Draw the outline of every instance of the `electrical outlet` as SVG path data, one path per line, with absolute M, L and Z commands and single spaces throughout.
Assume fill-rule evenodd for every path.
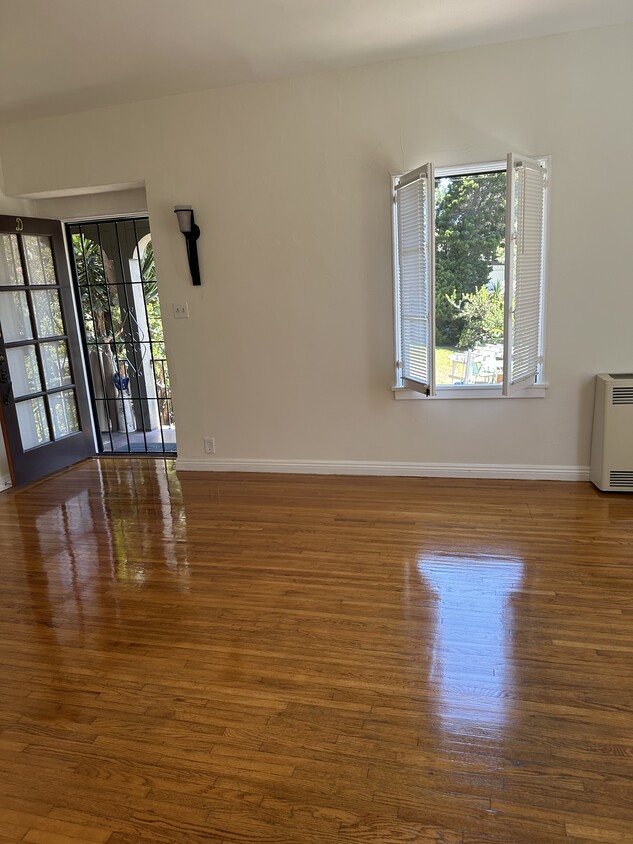
M 188 302 L 182 303 L 173 303 L 172 306 L 174 318 L 178 319 L 189 318 Z
M 204 447 L 205 453 L 210 454 L 215 454 L 215 439 L 212 437 L 204 437 Z

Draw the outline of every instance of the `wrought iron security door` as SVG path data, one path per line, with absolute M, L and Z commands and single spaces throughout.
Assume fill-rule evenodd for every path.
M 150 230 L 147 218 L 138 217 L 67 225 L 70 246 L 74 258 L 77 296 L 82 318 L 87 363 L 101 452 L 108 453 L 174 454 L 176 450 L 176 435 L 170 384 Z

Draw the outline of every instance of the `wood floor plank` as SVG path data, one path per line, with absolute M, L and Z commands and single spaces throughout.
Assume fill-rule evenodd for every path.
M 633 842 L 633 495 L 607 495 L 580 483 L 175 473 L 172 461 L 94 460 L 27 489 L 0 494 L 0 552 L 4 581 L 0 596 L 0 841 L 42 844 L 331 844 L 336 841 L 369 844 L 588 844 Z

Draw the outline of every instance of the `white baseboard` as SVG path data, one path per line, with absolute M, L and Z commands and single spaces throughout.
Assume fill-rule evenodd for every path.
M 0 491 L 8 488 L 12 486 L 11 478 L 9 474 L 0 476 Z
M 589 481 L 589 467 L 582 466 L 482 464 L 456 464 L 362 461 L 308 461 L 230 458 L 226 459 L 199 459 L 177 458 L 176 471 L 282 473 L 387 476 L 513 479 L 583 481 Z

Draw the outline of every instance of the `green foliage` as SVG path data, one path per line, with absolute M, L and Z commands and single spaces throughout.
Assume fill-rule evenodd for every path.
M 435 367 L 436 383 L 439 385 L 451 385 L 453 382 L 452 376 L 453 370 L 453 362 L 451 358 L 458 350 L 454 347 L 436 347 L 435 352 Z
M 498 260 L 505 234 L 505 207 L 506 173 L 501 172 L 440 179 L 436 189 L 436 336 L 438 345 L 455 346 L 462 343 L 463 319 L 456 319 L 456 304 L 459 309 L 464 297 L 485 288 L 493 265 Z M 475 308 L 474 303 L 467 308 Z
M 73 234 L 72 239 L 74 258 L 79 284 L 81 304 L 88 341 L 102 341 L 114 338 L 113 322 L 120 321 L 120 311 L 117 305 L 111 304 L 108 289 L 108 284 L 102 250 L 99 244 L 92 240 L 79 234 Z M 116 301 L 116 285 L 113 293 Z
M 88 284 L 93 285 L 101 284 L 105 283 L 105 273 L 101 251 L 99 244 L 86 237 L 79 234 L 72 234 L 72 240 L 75 263 L 80 285 Z
M 472 349 L 481 344 L 499 342 L 503 340 L 504 324 L 504 299 L 503 292 L 500 286 L 491 287 L 484 285 L 472 293 L 464 294 L 458 303 L 455 295 L 449 300 L 454 310 L 455 325 L 460 329 L 457 346 L 461 349 Z
M 152 241 L 149 241 L 146 247 L 141 260 L 141 272 L 143 281 L 147 283 L 153 283 L 156 288 L 155 296 L 158 297 L 157 281 Z

